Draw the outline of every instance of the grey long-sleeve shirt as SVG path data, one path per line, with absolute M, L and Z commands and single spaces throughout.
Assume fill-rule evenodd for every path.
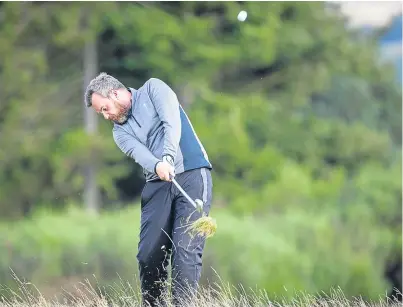
M 147 181 L 158 179 L 155 170 L 156 163 L 162 160 L 163 155 L 169 155 L 174 159 L 175 173 L 178 174 L 188 170 L 205 167 L 211 169 L 212 167 L 207 154 L 202 144 L 196 134 L 188 117 L 181 106 L 174 91 L 162 80 L 155 78 L 151 78 L 141 87 L 137 90 L 129 88 L 132 94 L 132 104 L 128 121 L 121 125 L 114 122 L 113 133 L 113 137 L 115 142 L 122 152 L 133 159 L 142 166 L 144 175 Z

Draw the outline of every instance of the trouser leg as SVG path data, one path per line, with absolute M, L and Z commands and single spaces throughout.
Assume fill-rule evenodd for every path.
M 142 294 L 143 305 L 148 306 L 155 306 L 159 303 L 166 288 L 165 284 L 168 276 L 167 269 L 169 262 L 169 255 L 172 245 L 169 237 L 172 232 L 172 219 L 171 208 L 173 197 L 172 183 L 157 181 L 147 183 L 143 190 L 141 200 L 141 226 L 137 257 L 139 265 L 139 271 Z
M 175 305 L 180 306 L 180 302 L 184 302 L 197 290 L 202 268 L 202 258 L 205 242 L 205 238 L 198 236 L 192 238 L 191 234 L 187 232 L 184 226 L 196 220 L 201 217 L 201 213 L 197 212 L 185 197 L 176 189 L 176 195 L 173 205 L 174 218 L 173 231 L 172 235 L 174 244 L 172 251 L 172 293 Z M 198 199 L 203 201 L 205 214 L 209 215 L 212 198 L 212 180 L 210 170 L 202 168 L 186 172 L 177 176 L 177 181 L 193 200 Z

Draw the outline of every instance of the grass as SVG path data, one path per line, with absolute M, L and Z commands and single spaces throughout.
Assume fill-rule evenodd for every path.
M 369 227 L 340 224 L 334 214 L 324 212 L 313 215 L 301 210 L 283 214 L 272 214 L 264 217 L 238 216 L 223 209 L 214 209 L 214 215 L 219 225 L 219 231 L 208 241 L 204 255 L 202 281 L 203 285 L 220 281 L 214 272 L 219 272 L 221 280 L 233 285 L 241 284 L 247 289 L 266 289 L 270 295 L 274 293 L 292 301 L 295 291 L 303 291 L 309 294 L 327 292 L 333 287 L 342 289 L 344 296 L 350 299 L 356 295 L 361 295 L 367 300 L 377 300 L 391 288 L 383 276 L 383 264 L 388 262 L 387 255 L 391 253 L 389 234 L 385 236 L 375 227 Z M 38 286 L 47 300 L 52 287 L 57 293 L 62 286 L 66 289 L 72 284 L 96 276 L 99 280 L 98 287 L 105 286 L 110 290 L 114 291 L 110 285 L 121 279 L 132 281 L 133 276 L 138 273 L 135 257 L 137 251 L 139 224 L 139 208 L 137 206 L 103 214 L 98 217 L 87 216 L 81 209 L 74 209 L 64 212 L 38 212 L 33 218 L 13 223 L 0 223 L 0 232 L 3 238 L 0 242 L 0 251 L 5 251 L 0 258 L 0 285 L 14 288 L 18 287 L 9 276 L 11 268 L 20 276 Z
M 380 229 L 360 224 L 342 224 L 332 212 L 323 212 L 312 215 L 302 210 L 264 216 L 240 216 L 216 208 L 214 214 L 219 224 L 219 230 L 207 243 L 202 278 L 203 288 L 191 306 L 399 306 L 399 304 L 383 298 L 390 287 L 383 276 L 383 266 L 391 249 L 391 233 L 384 234 Z M 129 284 L 120 280 L 130 280 L 131 285 L 137 285 L 139 281 L 132 282 L 132 276 L 137 274 L 136 256 L 139 225 L 139 208 L 136 206 L 95 217 L 88 216 L 80 209 L 72 209 L 66 212 L 39 212 L 31 219 L 18 222 L 0 224 L 0 232 L 6 240 L 0 240 L 0 250 L 5 251 L 0 258 L 0 295 L 8 298 L 1 306 L 105 306 L 107 300 L 111 306 L 139 306 L 139 291 Z M 22 276 L 33 284 L 18 281 L 16 285 L 9 277 L 10 269 L 16 271 L 18 276 Z M 100 279 L 94 288 L 88 283 L 79 283 L 93 275 Z M 361 299 L 350 301 L 357 294 L 374 303 L 366 303 Z M 2 284 L 17 290 L 12 294 L 10 289 L 1 288 Z M 268 294 L 263 291 L 250 289 L 267 289 Z
M 208 287 L 201 287 L 196 294 L 190 295 L 181 302 L 181 306 L 186 307 L 291 307 L 337 307 L 351 307 L 355 306 L 364 307 L 368 306 L 379 307 L 392 307 L 403 306 L 401 302 L 396 298 L 381 298 L 377 301 L 368 302 L 359 297 L 347 299 L 340 288 L 332 289 L 329 294 L 319 293 L 317 295 L 307 294 L 302 292 L 296 293 L 292 299 L 287 298 L 270 299 L 265 290 L 258 290 L 248 289 L 248 292 L 241 286 L 234 286 L 223 283 L 215 283 Z M 23 282 L 14 275 L 14 277 L 19 286 L 17 291 L 11 291 L 11 299 L 4 299 L 4 297 L 0 297 L 0 307 L 62 307 L 66 306 L 89 307 L 141 306 L 140 291 L 134 288 L 128 283 L 121 281 L 121 283 L 108 286 L 108 295 L 103 294 L 106 292 L 104 287 L 94 287 L 88 279 L 83 282 L 78 282 L 72 289 L 63 291 L 64 293 L 62 297 L 53 299 L 45 298 L 40 291 L 40 290 L 30 283 Z M 165 295 L 163 299 L 165 303 L 159 306 L 170 307 L 174 307 L 170 299 L 170 295 Z M 400 291 L 398 296 L 402 297 Z
M 197 220 L 190 224 L 190 225 L 187 229 L 192 236 L 201 236 L 207 238 L 211 238 L 215 233 L 217 229 L 217 225 L 216 221 L 212 218 L 208 216 L 203 216 Z

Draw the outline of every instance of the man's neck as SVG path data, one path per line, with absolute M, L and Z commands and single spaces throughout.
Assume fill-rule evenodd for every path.
M 136 90 L 132 88 L 127 88 L 128 92 L 129 91 L 130 98 L 129 102 L 130 100 L 130 106 L 128 107 L 132 108 L 134 106 L 135 100 L 134 94 Z

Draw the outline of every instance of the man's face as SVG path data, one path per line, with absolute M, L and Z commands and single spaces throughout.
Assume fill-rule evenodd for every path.
M 92 106 L 96 112 L 102 114 L 106 120 L 111 120 L 121 124 L 125 123 L 128 119 L 128 115 L 131 104 L 131 96 L 130 92 L 123 90 L 114 90 L 109 93 L 109 97 L 104 97 L 96 93 L 92 94 Z

